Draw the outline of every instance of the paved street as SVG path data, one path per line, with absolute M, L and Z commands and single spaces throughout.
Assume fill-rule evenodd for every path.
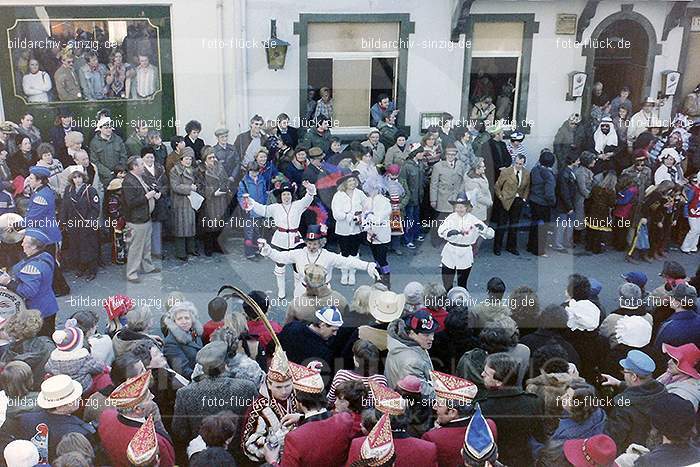
M 194 258 L 187 263 L 167 258 L 162 264 L 162 273 L 142 276 L 142 284 L 131 284 L 125 280 L 124 266 L 110 266 L 99 271 L 96 279 L 88 283 L 70 273 L 65 274 L 72 287 L 72 295 L 59 298 L 60 307 L 59 323 L 77 310 L 86 308 L 101 309 L 99 301 L 112 294 L 123 293 L 152 306 L 154 313 L 161 315 L 166 295 L 178 289 L 197 305 L 201 321 L 208 321 L 207 304 L 222 284 L 230 284 L 238 286 L 245 290 L 260 289 L 268 291 L 271 297 L 276 297 L 276 286 L 272 272 L 273 263 L 265 258 L 255 262 L 244 259 L 242 252 L 242 238 L 224 234 L 222 242 L 228 254 Z M 542 305 L 562 301 L 568 275 L 576 271 L 595 278 L 604 285 L 600 297 L 605 308 L 611 310 L 616 306 L 617 288 L 621 281 L 620 274 L 633 269 L 644 271 L 649 277 L 648 291 L 660 284 L 659 274 L 663 262 L 641 263 L 636 266 L 624 262 L 623 253 L 611 252 L 596 256 L 580 256 L 564 255 L 551 252 L 547 258 L 537 258 L 524 251 L 525 233 L 521 233 L 521 255 L 517 257 L 505 251 L 499 258 L 492 254 L 489 242 L 485 242 L 477 258 L 469 280 L 469 291 L 476 297 L 482 297 L 486 282 L 493 276 L 500 276 L 505 282 L 509 291 L 520 285 L 527 285 L 538 291 Z M 403 249 L 404 256 L 390 256 L 392 289 L 399 293 L 409 281 L 417 280 L 423 283 L 440 280 L 440 250 L 431 246 L 429 236 L 415 251 Z M 690 256 L 674 251 L 667 257 L 683 264 L 689 274 L 693 274 L 698 264 L 698 255 Z M 337 271 L 332 286 L 351 300 L 353 288 L 340 285 Z M 275 305 L 270 315 L 280 321 L 283 317 L 287 306 L 283 303 Z M 357 272 L 357 285 L 370 283 L 368 275 Z M 287 273 L 288 296 L 291 300 L 292 286 L 291 267 Z M 371 254 L 368 248 L 362 248 L 361 259 L 370 260 Z

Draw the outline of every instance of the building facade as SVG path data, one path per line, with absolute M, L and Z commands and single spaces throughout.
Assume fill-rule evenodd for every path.
M 380 94 L 388 94 L 400 110 L 398 120 L 415 138 L 432 118 L 445 111 L 466 122 L 476 99 L 490 93 L 501 117 L 511 121 L 528 134 L 525 143 L 531 155 L 550 145 L 557 130 L 570 114 L 588 112 L 592 83 L 602 81 L 605 92 L 611 100 L 623 85 L 629 86 L 636 111 L 644 97 L 659 98 L 658 116 L 668 120 L 686 95 L 700 82 L 700 59 L 693 52 L 700 42 L 700 2 L 560 0 L 556 1 L 408 0 L 277 0 L 261 2 L 246 0 L 152 0 L 143 4 L 114 0 L 96 7 L 92 1 L 46 1 L 0 2 L 5 33 L 0 36 L 0 59 L 6 72 L 0 74 L 3 117 L 16 121 L 25 110 L 40 115 L 39 121 L 50 121 L 58 106 L 67 106 L 87 119 L 103 106 L 111 109 L 127 128 L 136 118 L 158 123 L 166 136 L 183 132 L 186 121 L 197 118 L 202 124 L 204 141 L 214 141 L 213 130 L 223 125 L 236 132 L 245 130 L 253 113 L 272 120 L 283 111 L 294 119 L 306 117 L 308 96 L 327 86 L 333 95 L 334 133 L 350 138 L 364 135 L 369 126 L 369 108 Z M 35 54 L 51 64 L 39 63 L 53 78 L 61 59 L 20 39 L 49 42 L 70 36 L 80 30 L 116 49 L 130 47 L 125 57 L 136 69 L 139 46 L 151 48 L 150 62 L 157 67 L 159 88 L 145 99 L 135 91 L 127 98 L 117 95 L 88 101 L 84 98 L 63 101 L 52 95 L 48 102 L 30 102 L 20 85 Z M 275 18 L 277 37 L 289 43 L 283 69 L 269 69 L 265 44 L 270 38 L 270 21 Z M 668 70 L 681 72 L 674 96 L 662 91 Z M 586 77 L 582 97 L 571 96 L 581 84 L 582 72 Z M 109 50 L 101 51 L 106 67 L 112 65 Z M 141 80 L 129 86 L 144 86 Z

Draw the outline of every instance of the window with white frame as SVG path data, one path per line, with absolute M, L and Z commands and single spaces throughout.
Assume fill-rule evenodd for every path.
M 307 60 L 309 93 L 308 94 L 307 117 L 314 118 L 313 114 L 332 108 L 332 115 L 328 115 L 341 130 L 351 132 L 365 129 L 369 126 L 370 116 L 370 108 L 380 94 L 386 94 L 392 101 L 396 102 L 399 49 L 399 22 L 375 23 L 336 22 L 334 23 L 308 23 L 308 45 Z M 331 100 L 318 102 L 321 97 L 320 92 L 322 88 L 329 88 Z M 318 101 L 315 105 L 311 101 Z

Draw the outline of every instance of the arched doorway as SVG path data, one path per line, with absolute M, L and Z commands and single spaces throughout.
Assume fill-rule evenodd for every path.
M 654 68 L 655 55 L 661 55 L 662 47 L 657 41 L 654 27 L 646 17 L 632 10 L 633 5 L 625 4 L 620 12 L 611 15 L 600 22 L 590 36 L 590 42 L 583 48 L 582 53 L 586 58 L 587 88 L 582 101 L 582 115 L 588 115 L 591 99 L 591 88 L 596 81 L 601 81 L 604 85 L 604 90 L 610 99 L 614 98 L 619 92 L 620 87 L 626 85 L 631 88 L 631 97 L 635 112 L 641 105 L 641 101 L 648 96 L 651 90 L 652 73 Z M 621 38 L 626 47 L 617 47 Z M 603 43 L 607 44 L 614 43 L 614 47 L 602 47 Z
M 643 28 L 635 21 L 627 19 L 615 21 L 606 27 L 598 37 L 598 44 L 595 48 L 593 66 L 592 83 L 602 82 L 606 93 L 611 100 L 623 86 L 628 86 L 631 92 L 630 98 L 636 106 L 646 97 L 644 93 L 645 81 L 648 71 L 647 66 L 647 57 L 649 49 L 649 39 Z

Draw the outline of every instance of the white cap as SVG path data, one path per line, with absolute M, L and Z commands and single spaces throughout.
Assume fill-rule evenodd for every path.
M 13 467 L 33 467 L 38 464 L 40 459 L 38 451 L 35 445 L 31 442 L 27 440 L 14 440 L 7 445 L 4 450 L 4 458 L 7 465 Z
M 640 316 L 622 316 L 617 322 L 615 328 L 615 333 L 617 341 L 621 344 L 636 348 L 642 348 L 651 342 L 652 330 L 652 325 L 644 318 Z
M 111 124 L 112 121 L 110 117 L 106 116 L 104 116 L 100 118 L 96 125 L 95 130 L 96 131 L 97 131 L 103 126 L 107 124 Z
M 575 301 L 574 299 L 571 299 L 566 309 L 568 316 L 567 326 L 572 330 L 580 330 L 591 331 L 596 329 L 599 325 L 600 313 L 600 309 L 592 302 L 588 300 Z

